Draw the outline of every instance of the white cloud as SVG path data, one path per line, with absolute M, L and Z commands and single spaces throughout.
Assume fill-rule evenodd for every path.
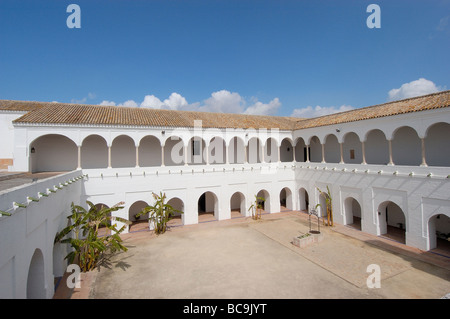
M 291 115 L 292 117 L 307 118 L 312 118 L 340 112 L 348 111 L 354 109 L 352 106 L 348 105 L 342 105 L 338 108 L 334 107 L 335 106 L 327 107 L 322 107 L 318 105 L 316 107 L 308 106 L 304 108 L 294 109 Z
M 110 101 L 104 100 L 98 105 L 105 106 L 116 106 L 116 103 L 114 101 Z
M 183 110 L 210 112 L 239 113 L 258 115 L 274 115 L 277 111 L 281 104 L 278 98 L 274 98 L 273 100 L 266 104 L 259 101 L 255 98 L 252 98 L 251 104 L 247 107 L 247 101 L 236 92 L 232 92 L 225 90 L 221 90 L 212 93 L 210 97 L 202 102 L 195 102 L 190 104 L 183 96 L 178 93 L 174 92 L 166 99 L 162 101 L 157 97 L 153 95 L 146 95 L 140 105 L 133 100 L 129 100 L 120 104 L 116 104 L 114 101 L 104 100 L 99 105 L 110 106 L 115 106 L 142 107 L 160 109 Z
M 273 100 L 266 104 L 258 101 L 256 102 L 245 110 L 244 114 L 257 115 L 275 115 L 278 109 L 281 105 L 281 103 L 278 98 L 274 98 Z
M 433 82 L 423 78 L 419 78 L 419 79 L 408 83 L 404 83 L 400 88 L 390 90 L 388 93 L 390 101 L 399 100 L 419 96 L 434 93 L 442 90 L 433 83 Z

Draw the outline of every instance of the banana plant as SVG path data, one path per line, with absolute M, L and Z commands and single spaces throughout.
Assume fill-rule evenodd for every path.
M 157 235 L 165 233 L 167 229 L 167 224 L 172 218 L 175 213 L 183 213 L 183 212 L 175 209 L 170 205 L 166 203 L 166 194 L 161 192 L 159 195 L 152 193 L 155 200 L 155 205 L 145 207 L 141 212 L 136 215 L 138 217 L 147 213 L 148 213 L 148 217 L 149 223 L 153 223 L 154 227 L 154 230 Z
M 261 212 L 263 209 L 263 203 L 264 203 L 266 199 L 263 197 L 258 197 L 256 194 L 255 196 L 255 200 L 253 204 L 249 207 L 248 211 L 251 211 L 252 213 L 252 218 L 256 220 L 261 218 Z
M 70 244 L 73 249 L 65 258 L 71 263 L 75 262 L 79 265 L 82 272 L 86 272 L 92 270 L 98 266 L 107 254 L 122 251 L 127 251 L 127 248 L 122 244 L 122 240 L 119 236 L 131 222 L 123 218 L 111 216 L 111 211 L 116 211 L 123 208 L 123 201 L 110 208 L 104 206 L 99 209 L 91 202 L 87 201 L 89 208 L 88 210 L 81 206 L 71 204 L 71 215 L 67 217 L 71 222 L 71 224 L 56 234 L 54 242 Z M 101 225 L 111 230 L 111 235 L 99 236 L 98 232 Z M 117 223 L 112 223 L 114 220 L 126 224 L 117 230 Z

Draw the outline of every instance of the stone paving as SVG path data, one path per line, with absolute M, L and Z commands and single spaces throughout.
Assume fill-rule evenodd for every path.
M 248 217 L 172 228 L 165 234 L 156 236 L 147 229 L 122 236 L 130 251 L 114 256 L 107 267 L 103 267 L 86 277 L 84 287 L 74 292 L 70 298 L 168 298 L 199 299 L 286 298 L 290 299 L 327 298 L 355 298 L 362 299 L 399 298 L 440 299 L 450 292 L 450 259 L 409 247 L 341 225 L 334 227 L 321 227 L 324 237 L 322 242 L 303 248 L 291 244 L 292 238 L 309 230 L 306 214 L 297 211 L 263 215 L 263 220 L 255 221 Z M 379 264 L 381 272 L 381 288 L 367 288 L 367 279 L 370 274 L 367 270 L 369 264 Z

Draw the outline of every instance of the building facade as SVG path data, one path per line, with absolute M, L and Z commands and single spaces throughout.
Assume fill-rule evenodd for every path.
M 125 202 L 125 208 L 116 212 L 119 216 L 134 221 L 134 215 L 152 202 L 152 193 L 164 192 L 172 205 L 183 212 L 179 223 L 186 225 L 198 223 L 200 213 L 209 212 L 217 221 L 232 218 L 232 211 L 246 217 L 251 214 L 248 210 L 257 195 L 265 198 L 264 210 L 269 213 L 291 210 L 308 211 L 318 205 L 320 216 L 326 216 L 325 199 L 320 192 L 329 189 L 333 202 L 334 221 L 378 236 L 395 233 L 400 242 L 427 251 L 436 248 L 440 234 L 450 234 L 450 90 L 425 96 L 373 106 L 312 119 L 192 112 L 38 102 L 0 101 L 0 113 L 2 134 L 0 164 L 9 171 L 30 172 L 68 171 L 44 183 L 61 185 L 67 179 L 72 182 L 64 190 L 55 209 L 26 199 L 52 187 L 39 184 L 0 194 L 0 209 L 12 216 L 0 216 L 0 285 L 13 288 L 0 292 L 5 297 L 52 297 L 52 278 L 61 276 L 65 269 L 62 260 L 64 249 L 53 245 L 54 234 L 62 228 L 72 201 L 82 205 L 88 200 L 96 204 L 111 206 L 121 201 Z M 10 278 L 26 278 L 35 267 L 44 273 L 42 281 L 31 285 Z M 15 243 L 4 238 L 9 231 L 23 227 L 23 222 L 28 228 Z M 53 213 L 31 215 L 31 210 L 40 211 L 44 207 Z M 39 222 L 27 223 L 41 215 Z M 26 201 L 27 208 L 16 206 Z M 43 202 L 53 200 L 41 197 Z

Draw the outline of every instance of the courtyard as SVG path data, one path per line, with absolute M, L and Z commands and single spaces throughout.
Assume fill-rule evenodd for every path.
M 148 230 L 146 223 L 140 223 L 130 233 L 122 235 L 125 244 L 130 250 L 112 257 L 97 270 L 82 276 L 81 288 L 70 291 L 65 289 L 65 277 L 61 278 L 54 298 L 91 299 L 138 299 L 142 298 L 155 299 L 163 298 L 186 299 L 258 299 L 262 298 L 309 299 L 313 298 L 326 299 L 354 298 L 361 299 L 399 298 L 412 299 L 439 299 L 450 293 L 450 258 L 444 255 L 412 248 L 386 237 L 379 237 L 362 232 L 354 228 L 337 224 L 333 228 L 320 225 L 320 230 L 323 234 L 323 241 L 302 249 L 292 244 L 293 237 L 309 232 L 308 215 L 302 212 L 286 210 L 280 213 L 263 215 L 261 220 L 254 220 L 250 217 L 240 217 L 236 214 L 230 220 L 218 221 L 205 216 L 195 225 L 181 226 L 175 222 L 168 232 L 159 236 Z M 367 278 L 372 274 L 366 267 L 374 264 L 380 266 L 381 288 L 371 288 L 367 287 Z

